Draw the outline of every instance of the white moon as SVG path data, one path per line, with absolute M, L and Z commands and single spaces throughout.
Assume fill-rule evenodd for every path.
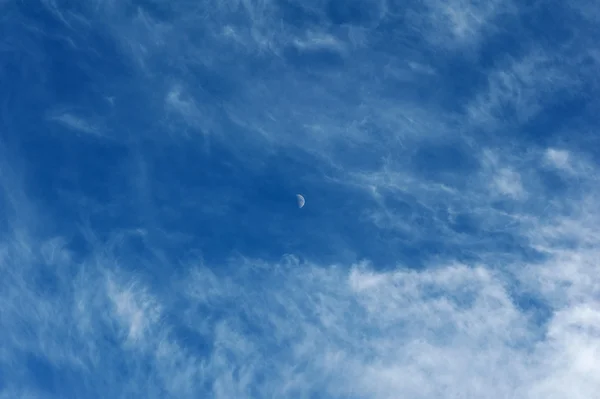
M 298 207 L 301 208 L 305 205 L 305 199 L 302 195 L 298 194 L 296 195 L 297 199 Z

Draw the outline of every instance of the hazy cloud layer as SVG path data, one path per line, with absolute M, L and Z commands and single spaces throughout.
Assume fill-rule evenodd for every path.
M 84 1 L 77 3 L 47 0 L 31 5 L 0 0 L 1 23 L 0 128 L 0 398 L 118 397 L 179 398 L 436 398 L 440 397 L 589 399 L 600 390 L 600 268 L 597 110 L 599 47 L 594 41 L 600 8 L 592 2 L 518 4 L 511 1 L 219 1 Z M 293 196 L 300 191 L 307 197 L 306 207 L 297 210 Z

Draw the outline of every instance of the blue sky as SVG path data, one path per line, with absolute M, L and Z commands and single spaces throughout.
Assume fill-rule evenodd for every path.
M 425 399 L 442 397 L 588 399 L 600 392 L 600 280 L 599 121 L 600 5 L 588 0 L 520 2 L 505 0 L 396 1 L 392 0 L 199 0 L 0 0 L 0 398 L 308 398 Z M 298 209 L 295 194 L 305 195 L 306 207 Z

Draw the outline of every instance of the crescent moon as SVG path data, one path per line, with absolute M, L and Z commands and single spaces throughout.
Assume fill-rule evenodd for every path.
M 300 194 L 298 194 L 296 195 L 297 199 L 298 207 L 301 208 L 305 205 L 305 198 Z

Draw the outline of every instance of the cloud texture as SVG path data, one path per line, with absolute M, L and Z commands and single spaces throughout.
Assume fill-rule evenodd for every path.
M 457 398 L 590 399 L 600 390 L 600 235 L 597 97 L 600 47 L 591 38 L 598 34 L 600 8 L 592 2 L 518 4 L 511 1 L 251 1 L 80 1 L 43 0 L 34 7 L 17 1 L 1 1 L 0 83 L 0 207 L 0 398 L 146 397 L 151 398 Z M 308 204 L 300 211 L 294 204 L 297 191 L 306 195 Z

